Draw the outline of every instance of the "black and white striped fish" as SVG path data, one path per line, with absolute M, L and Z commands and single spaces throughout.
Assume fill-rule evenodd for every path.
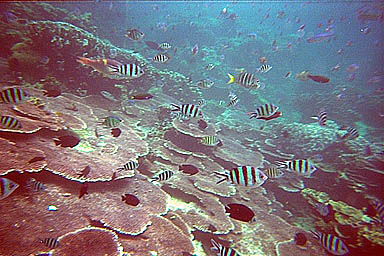
M 132 64 L 123 64 L 119 66 L 117 66 L 109 65 L 109 69 L 110 68 L 112 72 L 118 73 L 121 75 L 122 75 L 128 79 L 132 79 L 141 77 L 144 74 L 144 70 L 138 65 L 134 63 L 130 63 Z
M 270 179 L 282 177 L 284 174 L 281 169 L 276 167 L 277 166 L 273 166 L 268 168 L 267 168 L 264 172 Z
M 171 48 L 171 46 L 168 42 L 164 42 L 160 44 L 159 47 L 160 48 L 164 50 L 167 50 Z
M 266 73 L 272 69 L 272 66 L 268 64 L 265 64 L 261 66 L 257 69 L 257 72 L 264 73 Z
M 280 161 L 276 161 L 276 163 L 278 167 L 287 169 L 289 171 L 295 171 L 299 174 L 305 176 L 310 177 L 317 169 L 310 160 L 306 159 L 293 159 L 295 160 Z
M 331 234 L 324 234 L 320 232 L 316 231 L 311 231 L 315 238 L 316 239 L 320 240 L 322 246 L 330 253 L 334 255 L 346 255 L 349 251 L 349 250 L 346 245 L 345 245 L 341 239 Z
M 0 119 L 0 125 L 2 128 L 9 129 L 21 129 L 22 127 L 22 125 L 20 121 L 13 117 L 9 116 L 1 116 Z
M 167 53 L 161 54 L 163 53 L 160 53 L 158 54 L 152 58 L 153 63 L 154 62 L 161 63 L 167 63 L 171 58 L 169 54 Z
M 144 36 L 145 34 L 137 29 L 131 29 L 129 30 L 128 30 L 126 35 L 125 36 L 132 40 L 136 40 L 134 41 L 141 40 Z
M 228 84 L 235 83 L 240 85 L 246 88 L 251 89 L 259 89 L 261 86 L 260 80 L 253 74 L 249 73 L 245 72 L 242 72 L 235 77 L 233 75 L 229 74 L 227 74 L 229 77 L 229 81 L 227 82 Z
M 227 107 L 234 107 L 238 104 L 239 100 L 237 95 L 236 95 L 232 92 L 231 92 L 228 97 L 229 97 L 229 103 L 228 101 Z
M 207 146 L 217 146 L 220 142 L 220 140 L 215 136 L 211 135 L 209 136 L 205 136 L 200 139 L 200 143 Z
M 9 103 L 14 104 L 27 100 L 29 96 L 26 92 L 19 88 L 13 88 L 15 87 L 11 88 L 8 88 L 0 91 L 0 103 Z
M 196 118 L 203 118 L 203 115 L 201 110 L 199 106 L 191 104 L 182 104 L 180 105 L 172 104 L 170 105 L 174 108 L 170 111 L 175 112 L 179 112 L 184 115 L 189 117 Z
M 226 181 L 235 185 L 250 186 L 261 186 L 268 178 L 269 177 L 260 170 L 254 167 L 250 166 L 240 166 L 230 170 L 226 170 L 226 172 L 224 173 L 213 172 L 216 174 L 224 177 L 215 184 L 219 184 L 225 181 Z
M 225 247 L 218 243 L 213 239 L 211 239 L 212 246 L 211 251 L 218 251 L 217 256 L 241 256 L 233 249 Z
M 116 170 L 121 171 L 126 171 L 135 170 L 137 169 L 139 165 L 138 162 L 132 161 L 130 161 L 128 162 L 121 167 Z
M 202 89 L 207 89 L 211 88 L 214 84 L 214 82 L 212 80 L 208 79 L 201 79 L 203 80 L 198 80 L 200 81 L 196 82 L 196 86 Z
M 321 126 L 326 126 L 327 116 L 327 114 L 325 110 L 321 110 L 317 115 L 317 116 L 310 117 L 318 121 L 318 124 Z
M 279 107 L 272 104 L 266 104 L 259 106 L 254 112 L 250 112 L 246 114 L 250 115 L 250 119 L 255 118 L 257 119 L 270 117 L 271 116 L 275 114 L 278 111 Z
M 28 188 L 33 191 L 37 192 L 45 190 L 47 188 L 42 183 L 33 178 L 30 178 L 27 182 L 27 188 Z
M 359 134 L 356 128 L 350 127 L 347 130 L 346 135 L 345 133 L 342 137 L 343 141 L 345 139 L 354 139 L 360 136 L 359 135 Z
M 47 246 L 48 248 L 53 249 L 58 247 L 59 245 L 59 241 L 55 238 L 43 238 L 45 239 L 40 239 L 40 242 Z
M 164 171 L 158 174 L 157 176 L 153 177 L 151 181 L 162 181 L 170 179 L 174 174 L 174 172 L 170 170 L 165 170 L 167 171 Z

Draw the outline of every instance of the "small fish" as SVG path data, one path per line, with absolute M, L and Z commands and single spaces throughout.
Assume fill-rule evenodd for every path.
M 326 126 L 327 118 L 327 114 L 325 110 L 321 110 L 317 115 L 318 116 L 314 116 L 310 118 L 317 120 L 319 125 L 323 127 L 324 126 Z
M 123 167 L 118 168 L 117 171 L 127 171 L 136 170 L 138 167 L 139 166 L 138 162 L 132 161 L 131 161 L 127 162 L 127 163 L 123 165 Z
M 9 129 L 22 129 L 22 125 L 20 121 L 13 117 L 9 116 L 1 116 L 0 119 L 0 125 L 2 128 Z
M 264 73 L 266 73 L 272 69 L 272 66 L 268 64 L 263 64 L 265 65 L 261 65 L 257 70 L 257 72 Z
M 125 34 L 125 37 L 127 37 L 132 40 L 138 41 L 142 39 L 143 38 L 145 34 L 137 29 L 131 29 L 127 31 L 127 34 Z
M 115 101 L 114 102 L 118 101 L 110 92 L 103 90 L 99 92 L 101 93 L 100 94 L 105 98 L 111 101 Z
M 179 171 L 181 171 L 186 174 L 193 175 L 197 174 L 199 172 L 197 167 L 194 166 L 189 164 L 182 164 L 180 165 L 179 166 Z
M 78 177 L 81 178 L 86 178 L 90 172 L 91 168 L 88 166 L 87 166 L 80 172 L 82 173 L 78 174 Z
M 359 135 L 359 134 L 357 130 L 355 129 L 357 128 L 349 127 L 347 130 L 346 135 L 345 133 L 342 137 L 343 141 L 345 139 L 354 139 L 360 136 Z
M 128 79 L 133 79 L 141 77 L 144 73 L 144 70 L 138 65 L 134 63 L 130 64 L 123 64 L 119 66 L 109 65 L 109 69 L 110 68 L 112 72 L 122 75 Z
M 272 179 L 275 178 L 279 178 L 283 176 L 284 174 L 281 169 L 276 167 L 277 166 L 273 166 L 269 168 L 268 167 L 265 171 L 264 169 L 264 173 L 268 176 L 268 178 Z
M 104 121 L 99 124 L 101 124 L 109 128 L 114 128 L 118 127 L 123 120 L 120 117 L 116 116 L 109 116 L 105 118 Z
M 167 63 L 171 58 L 169 54 L 167 53 L 163 54 L 159 53 L 161 54 L 158 54 L 152 58 L 153 63 L 154 62 L 161 63 Z
M 20 185 L 16 183 L 11 180 L 10 180 L 6 178 L 0 178 L 0 200 L 2 200 L 7 197 L 15 191 L 19 186 Z
M 146 100 L 154 98 L 152 97 L 154 96 L 148 93 L 140 93 L 142 94 L 131 95 L 129 98 L 132 100 Z
M 227 172 L 223 173 L 214 172 L 215 174 L 224 177 L 215 184 L 219 184 L 225 181 L 232 184 L 236 185 L 247 186 L 255 186 L 257 187 L 262 185 L 268 178 L 268 176 L 266 175 L 260 170 L 254 167 L 250 166 L 240 166 L 231 170 L 227 170 L 225 171 Z
M 229 76 L 229 82 L 228 80 L 227 84 L 235 83 L 240 85 L 246 88 L 251 89 L 257 89 L 261 88 L 261 84 L 259 79 L 253 74 L 248 73 L 244 71 L 237 75 L 236 77 L 228 73 L 227 75 Z
M 33 178 L 30 178 L 27 182 L 27 183 L 26 187 L 33 191 L 37 192 L 45 190 L 47 188 L 42 183 Z
M 6 89 L 0 91 L 0 103 L 7 103 L 16 104 L 23 101 L 27 100 L 29 97 L 29 96 L 26 92 L 19 88 L 13 88 L 15 87 Z
M 229 101 L 227 105 L 225 106 L 230 107 L 235 107 L 238 103 L 239 101 L 238 96 L 231 92 L 229 95 Z
M 241 256 L 233 249 L 225 247 L 218 243 L 213 239 L 211 239 L 211 242 L 213 246 L 211 249 L 211 251 L 218 251 L 217 256 Z
M 266 104 L 259 106 L 254 112 L 250 112 L 246 114 L 250 115 L 250 119 L 254 118 L 259 119 L 265 118 L 269 117 L 273 115 L 278 111 L 279 107 L 273 104 Z
M 196 86 L 202 89 L 207 89 L 211 88 L 214 84 L 214 82 L 212 80 L 208 79 L 201 79 L 203 80 L 198 80 L 200 81 L 196 82 Z
M 208 126 L 207 122 L 202 119 L 199 119 L 198 121 L 198 125 L 200 129 L 205 130 Z
M 164 181 L 170 179 L 174 174 L 174 172 L 170 170 L 165 170 L 167 171 L 164 171 L 160 173 L 156 176 L 151 179 L 151 181 Z
M 54 238 L 43 238 L 45 239 L 40 239 L 40 242 L 47 246 L 48 248 L 53 249 L 58 247 L 59 246 L 59 242 L 58 239 Z
M 314 81 L 320 83 L 327 83 L 331 80 L 327 77 L 319 75 L 315 75 L 307 74 L 307 78 L 309 78 Z
M 315 203 L 314 208 L 315 206 L 316 211 L 320 213 L 319 214 L 325 217 L 326 216 L 330 213 L 329 205 L 328 204 L 320 203 Z
M 80 189 L 79 198 L 80 199 L 86 194 L 88 194 L 88 183 L 84 182 L 84 184 L 83 182 Z
M 278 167 L 287 169 L 289 171 L 295 171 L 299 174 L 303 175 L 304 176 L 310 177 L 317 169 L 310 160 L 304 159 L 296 159 L 294 160 L 280 161 L 276 161 L 276 163 Z
M 210 63 L 204 68 L 209 71 L 214 69 L 215 67 L 215 65 L 211 63 Z
M 215 136 L 205 136 L 200 139 L 200 143 L 207 146 L 217 146 L 220 142 L 220 140 Z
M 345 245 L 341 239 L 331 234 L 324 234 L 320 232 L 316 231 L 311 231 L 315 238 L 316 239 L 320 240 L 322 246 L 330 253 L 334 255 L 346 255 L 349 251 L 349 250 L 346 245 Z
M 160 44 L 159 47 L 160 48 L 164 50 L 167 50 L 171 48 L 171 46 L 168 42 L 164 42 Z
M 198 44 L 195 44 L 192 49 L 191 52 L 192 50 L 192 55 L 196 55 L 198 53 L 199 49 Z
M 80 140 L 80 138 L 75 136 L 69 135 L 64 135 L 66 136 L 61 136 L 57 138 L 54 139 L 56 146 L 66 147 L 70 147 L 72 148 L 79 144 Z
M 230 204 L 228 204 L 225 208 L 225 212 L 228 213 L 229 213 L 229 217 L 230 217 L 237 220 L 245 222 L 249 222 L 253 220 L 254 220 L 255 215 L 253 211 L 248 207 L 242 204 L 232 203 Z
M 137 206 L 140 202 L 140 201 L 135 195 L 129 194 L 124 194 L 126 195 L 122 195 L 122 201 L 123 201 L 127 204 L 133 206 Z
M 201 110 L 199 106 L 191 104 L 182 104 L 180 105 L 172 104 L 170 105 L 174 108 L 170 111 L 173 112 L 178 112 L 188 117 L 191 117 L 195 118 L 200 117 L 198 118 L 203 118 L 203 115 Z
M 122 129 L 116 128 L 112 128 L 111 131 L 111 135 L 116 138 L 117 137 L 119 137 L 120 136 L 122 131 L 120 130 Z

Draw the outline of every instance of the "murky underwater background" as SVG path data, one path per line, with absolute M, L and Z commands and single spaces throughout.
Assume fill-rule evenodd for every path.
M 384 196 L 382 187 L 384 183 L 384 100 L 383 39 L 384 5 L 380 2 L 244 2 L 240 1 L 216 2 L 157 2 L 80 1 L 76 2 L 0 3 L 0 71 L 1 75 L 0 102 L 0 210 L 1 218 L 0 255 L 161 255 L 170 256 L 230 254 L 233 249 L 240 255 L 380 255 L 383 251 Z

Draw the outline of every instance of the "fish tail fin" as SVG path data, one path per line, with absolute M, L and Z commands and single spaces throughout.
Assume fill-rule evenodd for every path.
M 320 232 L 316 231 L 317 230 L 314 231 L 310 230 L 310 231 L 315 239 L 319 240 L 321 236 Z
M 180 111 L 180 106 L 175 104 L 171 103 L 171 107 L 173 107 L 172 111 L 171 109 L 172 112 L 179 111 Z
M 228 180 L 228 175 L 223 173 L 215 172 L 213 173 L 217 175 L 224 177 L 223 178 L 217 181 L 216 184 L 219 184 L 227 180 Z
M 234 82 L 235 81 L 235 77 L 232 75 L 228 73 L 227 76 L 228 74 L 229 80 L 227 83 L 228 84 L 230 84 Z
M 249 119 L 256 118 L 257 118 L 257 113 L 255 112 L 249 112 L 246 114 L 250 116 Z
M 219 250 L 220 250 L 220 244 L 219 244 L 213 239 L 211 239 L 211 243 L 213 247 L 209 248 L 212 250 L 210 251 Z

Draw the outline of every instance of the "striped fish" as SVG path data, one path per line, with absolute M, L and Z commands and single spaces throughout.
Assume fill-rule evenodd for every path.
M 161 63 L 167 63 L 171 58 L 169 54 L 168 53 L 160 54 L 162 53 L 158 54 L 152 58 L 153 63 L 154 62 Z
M 263 118 L 267 118 L 275 114 L 279 108 L 279 107 L 276 106 L 272 104 L 266 104 L 259 106 L 254 112 L 250 112 L 246 114 L 250 115 L 250 119 L 254 118 L 259 119 Z
M 128 30 L 126 35 L 125 36 L 132 40 L 136 40 L 134 41 L 141 40 L 144 36 L 145 34 L 142 32 L 136 29 L 130 29 L 132 30 Z
M 227 170 L 225 173 L 221 173 L 215 172 L 215 174 L 222 176 L 224 177 L 215 184 L 219 184 L 225 181 L 226 181 L 235 185 L 250 186 L 255 186 L 257 187 L 262 185 L 268 178 L 269 177 L 260 170 L 254 167 L 250 166 L 240 166 L 231 170 Z
M 218 243 L 213 239 L 211 239 L 212 246 L 211 251 L 218 251 L 217 256 L 241 256 L 233 249 L 225 247 Z
M 269 168 L 268 167 L 265 171 L 264 169 L 264 172 L 270 179 L 282 177 L 284 174 L 281 169 L 276 167 L 277 166 L 273 166 Z
M 200 143 L 207 146 L 217 146 L 220 142 L 220 141 L 216 136 L 210 135 L 212 136 L 205 136 L 200 139 Z
M 321 110 L 318 114 L 317 116 L 310 117 L 318 121 L 318 124 L 321 126 L 326 126 L 327 116 L 327 114 L 325 110 Z
M 119 171 L 125 171 L 136 170 L 138 168 L 139 164 L 137 162 L 133 161 L 130 161 L 125 164 L 124 165 L 124 166 L 117 169 Z
M 165 42 L 163 44 L 162 42 L 159 46 L 159 48 L 164 49 L 162 50 L 167 50 L 171 48 L 171 45 L 169 43 Z
M 20 121 L 13 117 L 7 116 L 1 116 L 0 119 L 0 124 L 2 128 L 11 129 L 21 129 L 22 127 L 22 125 Z
M 266 73 L 272 69 L 272 66 L 268 64 L 265 64 L 261 66 L 257 69 L 257 72 L 264 73 Z
M 43 238 L 45 239 L 40 239 L 40 242 L 47 246 L 48 248 L 53 249 L 58 247 L 59 245 L 59 241 L 55 238 Z
M 343 243 L 341 239 L 331 234 L 324 234 L 320 232 L 316 231 L 311 231 L 315 238 L 316 239 L 320 240 L 322 246 L 330 253 L 334 255 L 343 255 L 348 254 L 349 250 L 345 244 Z
M 141 77 L 144 73 L 144 70 L 138 65 L 134 63 L 130 63 L 132 64 L 123 64 L 119 66 L 115 66 L 111 65 L 107 66 L 111 69 L 111 72 L 119 73 L 119 74 L 124 76 L 128 79 L 132 79 Z
M 14 104 L 27 100 L 29 96 L 26 92 L 19 88 L 9 88 L 0 91 L 0 103 L 9 103 Z
M 196 82 L 196 86 L 202 89 L 207 89 L 211 88 L 214 84 L 214 82 L 212 80 L 208 79 L 201 79 L 203 80 L 198 80 L 200 81 Z
M 195 118 L 200 117 L 198 118 L 203 118 L 203 115 L 201 110 L 199 106 L 191 104 L 182 104 L 180 105 L 172 104 L 170 105 L 174 108 L 170 111 L 175 112 L 179 112 L 184 115 L 190 117 Z
M 27 182 L 27 188 L 31 189 L 33 191 L 37 192 L 45 190 L 46 188 L 42 183 L 33 178 L 30 178 Z
M 240 85 L 246 88 L 253 89 L 259 89 L 261 86 L 259 79 L 253 74 L 248 73 L 244 71 L 235 77 L 233 75 L 229 74 L 227 74 L 229 77 L 229 81 L 227 82 L 228 84 L 235 83 Z
M 360 136 L 359 135 L 359 134 L 357 130 L 355 129 L 357 128 L 349 127 L 347 130 L 346 135 L 345 133 L 342 137 L 343 141 L 345 139 L 351 138 L 349 139 L 354 139 Z
M 300 174 L 304 176 L 310 177 L 317 169 L 310 160 L 306 159 L 297 159 L 293 160 L 281 161 L 276 161 L 277 166 L 281 168 L 284 168 L 290 171 L 295 171 Z
M 119 126 L 122 121 L 123 120 L 119 117 L 115 116 L 109 116 L 105 118 L 103 122 L 100 123 L 107 127 L 111 128 L 115 128 Z
M 238 96 L 236 95 L 232 92 L 231 92 L 228 97 L 229 97 L 229 101 L 227 105 L 227 107 L 233 107 L 231 106 L 235 107 L 239 101 Z
M 162 181 L 170 179 L 174 174 L 174 172 L 170 170 L 165 170 L 167 171 L 164 171 L 158 174 L 157 176 L 153 177 L 151 181 Z
M 11 180 L 10 180 L 6 178 L 0 178 L 0 200 L 1 200 L 7 197 L 16 190 L 19 186 L 19 185 Z

